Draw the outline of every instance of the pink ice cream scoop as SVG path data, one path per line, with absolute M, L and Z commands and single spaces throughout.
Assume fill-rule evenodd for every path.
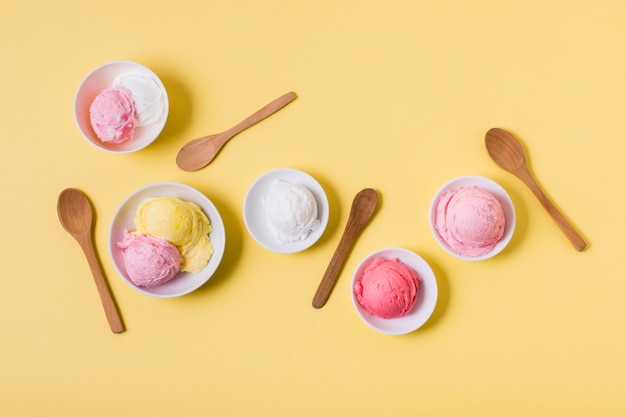
M 125 268 L 129 278 L 135 285 L 148 288 L 161 285 L 169 281 L 177 274 L 180 269 L 180 255 L 178 249 L 173 245 L 165 240 L 147 235 L 142 234 L 136 235 L 127 230 L 122 242 L 117 243 L 117 247 L 122 250 Z
M 389 260 L 378 258 L 366 266 L 360 278 L 355 281 L 354 290 L 357 300 L 369 313 L 385 319 L 402 317 L 408 314 L 414 307 L 420 279 L 412 269 L 397 259 Z
M 436 203 L 435 228 L 441 238 L 451 250 L 460 255 L 470 257 L 479 257 L 492 251 L 499 240 L 504 236 L 505 219 L 500 202 L 489 192 L 480 188 L 473 186 L 471 187 L 462 187 L 456 190 L 445 192 Z
M 93 129 L 97 136 L 102 142 L 119 144 L 129 141 L 133 138 L 135 127 L 135 106 L 133 100 L 129 91 L 124 88 L 108 88 L 100 92 L 96 97 L 90 107 L 90 121 Z

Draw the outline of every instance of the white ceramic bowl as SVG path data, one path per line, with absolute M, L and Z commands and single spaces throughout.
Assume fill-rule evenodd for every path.
M 390 335 L 400 335 L 412 332 L 421 327 L 431 316 L 436 306 L 438 295 L 438 286 L 434 273 L 427 262 L 414 252 L 403 248 L 390 247 L 377 250 L 369 254 L 360 262 L 353 275 L 350 288 L 352 303 L 358 315 L 365 324 L 379 332 Z M 354 292 L 355 282 L 360 279 L 366 266 L 377 258 L 388 259 L 398 259 L 403 263 L 414 270 L 420 278 L 419 286 L 414 307 L 408 314 L 400 318 L 384 319 L 371 314 L 359 303 Z
M 112 153 L 128 153 L 140 150 L 151 144 L 159 136 L 165 125 L 169 110 L 169 104 L 166 89 L 156 74 L 141 64 L 129 61 L 114 61 L 102 65 L 94 69 L 83 79 L 75 95 L 74 104 L 74 118 L 80 132 L 87 141 L 99 149 Z M 99 140 L 91 126 L 89 109 L 96 96 L 104 89 L 111 87 L 116 77 L 122 74 L 131 72 L 144 74 L 153 78 L 161 90 L 164 100 L 164 114 L 158 121 L 149 125 L 136 127 L 133 139 L 127 142 L 118 144 L 106 143 Z
M 223 222 L 217 209 L 209 199 L 199 191 L 185 184 L 170 182 L 162 182 L 149 185 L 139 189 L 126 198 L 121 204 L 114 215 L 109 229 L 109 253 L 117 272 L 127 284 L 137 291 L 146 295 L 159 298 L 170 298 L 185 295 L 197 289 L 207 282 L 217 269 L 222 259 L 225 248 L 225 230 Z M 213 229 L 208 235 L 213 246 L 214 252 L 206 267 L 198 273 L 180 272 L 170 281 L 157 287 L 147 288 L 137 286 L 129 279 L 125 269 L 121 251 L 117 248 L 116 244 L 123 240 L 125 230 L 135 230 L 134 218 L 138 208 L 144 200 L 153 197 L 178 197 L 184 200 L 196 203 L 208 217 Z
M 313 177 L 306 173 L 295 169 L 287 168 L 281 168 L 267 172 L 254 181 L 247 192 L 244 202 L 243 211 L 246 228 L 255 241 L 268 250 L 279 253 L 295 253 L 305 250 L 317 242 L 324 232 L 328 223 L 329 215 L 329 205 L 327 197 L 322 187 Z M 316 200 L 320 225 L 317 229 L 313 231 L 303 240 L 290 243 L 282 243 L 278 241 L 271 231 L 267 223 L 265 209 L 261 200 L 270 193 L 272 184 L 276 180 L 281 180 L 302 185 L 310 191 Z
M 492 180 L 481 176 L 463 176 L 454 179 L 446 183 L 438 190 L 433 199 L 430 207 L 429 218 L 430 228 L 433 235 L 438 244 L 448 253 L 457 258 L 470 261 L 478 261 L 488 259 L 498 254 L 508 245 L 514 233 L 516 221 L 516 216 L 513 203 L 509 195 L 499 184 Z M 492 251 L 481 256 L 475 257 L 464 256 L 459 254 L 452 250 L 440 236 L 435 227 L 436 206 L 441 195 L 448 191 L 452 191 L 464 187 L 469 187 L 475 186 L 491 193 L 500 203 L 502 207 L 505 220 L 505 224 L 503 237 L 498 241 Z

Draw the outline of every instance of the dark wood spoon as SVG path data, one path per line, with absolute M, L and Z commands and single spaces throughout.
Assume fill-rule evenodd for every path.
M 370 188 L 367 188 L 360 191 L 354 198 L 348 220 L 343 234 L 331 260 L 315 294 L 312 303 L 313 307 L 319 309 L 325 305 L 336 282 L 338 275 L 349 252 L 357 236 L 367 223 L 376 209 L 378 198 L 376 191 Z

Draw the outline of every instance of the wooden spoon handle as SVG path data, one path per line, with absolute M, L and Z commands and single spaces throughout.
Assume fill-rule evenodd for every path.
M 230 133 L 229 138 L 235 135 L 268 117 L 288 104 L 298 96 L 293 92 L 289 92 L 274 100 L 251 115 L 228 130 L 226 132 Z
M 586 246 L 586 242 L 545 194 L 531 175 L 527 170 L 519 170 L 516 174 L 531 190 L 545 209 L 550 215 L 557 225 L 565 235 L 576 250 L 580 251 L 584 250 Z
M 79 242 L 88 261 L 89 266 L 91 270 L 109 325 L 113 333 L 120 333 L 124 331 L 124 327 L 121 320 L 117 307 L 114 301 L 95 252 L 91 238 L 87 236 L 79 240 Z
M 314 296 L 312 304 L 314 308 L 320 308 L 324 306 L 328 299 L 337 279 L 338 275 L 351 248 L 356 238 L 360 232 L 366 225 L 376 209 L 378 198 L 376 191 L 370 188 L 365 188 L 357 193 L 353 201 L 348 220 L 344 232 Z
M 360 229 L 347 227 L 344 232 L 327 268 L 314 296 L 312 304 L 314 308 L 318 309 L 324 306 L 328 300 L 334 286 L 340 271 L 351 248 Z

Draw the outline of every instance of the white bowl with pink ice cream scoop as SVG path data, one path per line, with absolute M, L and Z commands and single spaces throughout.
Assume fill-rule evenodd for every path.
M 111 153 L 128 153 L 140 150 L 151 144 L 161 133 L 168 117 L 169 105 L 166 89 L 157 75 L 145 66 L 131 61 L 114 61 L 102 65 L 94 69 L 83 79 L 76 93 L 74 103 L 74 118 L 79 130 L 84 138 L 95 147 Z
M 109 254 L 120 277 L 135 290 L 146 295 L 159 298 L 170 298 L 185 295 L 197 289 L 207 282 L 217 270 L 225 251 L 225 228 L 219 212 L 212 202 L 202 192 L 185 184 L 172 182 L 161 182 L 145 186 L 135 191 L 122 202 L 113 217 L 109 232 Z
M 428 263 L 417 254 L 407 249 L 391 247 L 380 249 L 371 253 L 362 260 L 354 272 L 350 288 L 352 303 L 358 315 L 364 323 L 376 331 L 390 335 L 400 335 L 412 332 L 421 327 L 431 316 L 436 306 L 438 295 L 438 285 L 434 274 Z
M 453 256 L 463 260 L 476 261 L 488 259 L 500 253 L 509 243 L 515 230 L 516 216 L 513 203 L 509 195 L 499 184 L 492 180 L 481 176 L 462 176 L 449 181 L 440 188 L 433 199 L 430 208 L 430 228 L 435 239 L 444 250 Z

